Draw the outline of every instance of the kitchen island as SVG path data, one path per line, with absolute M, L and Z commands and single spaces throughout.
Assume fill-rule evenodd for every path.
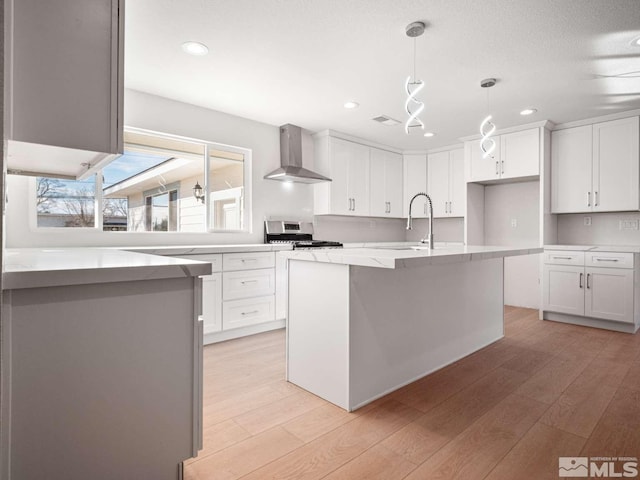
M 200 312 L 201 276 L 212 272 L 209 263 L 100 248 L 53 248 L 49 249 L 9 249 L 5 251 L 2 353 L 2 445 L 1 478 L 23 480 L 50 478 L 106 480 L 127 478 L 175 480 L 180 477 L 183 461 L 196 455 L 202 444 L 202 322 L 198 319 Z
M 449 364 L 490 344 L 503 336 L 503 257 L 540 253 L 543 249 L 536 247 L 445 246 L 431 250 L 418 246 L 399 246 L 387 248 L 365 248 L 298 250 L 278 253 L 289 260 L 289 304 L 287 328 L 287 380 L 347 410 L 351 411 Z

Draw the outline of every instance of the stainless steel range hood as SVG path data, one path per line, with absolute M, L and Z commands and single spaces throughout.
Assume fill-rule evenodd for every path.
M 265 179 L 269 179 L 287 182 L 310 183 L 314 183 L 326 181 L 331 181 L 331 179 L 320 174 L 307 169 L 302 166 L 302 128 L 291 124 L 287 124 L 280 127 L 280 145 L 281 167 L 264 176 Z

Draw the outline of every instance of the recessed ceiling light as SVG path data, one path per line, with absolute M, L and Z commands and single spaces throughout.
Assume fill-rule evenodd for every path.
M 520 113 L 520 115 L 525 116 L 531 115 L 537 112 L 537 109 L 533 108 L 529 108 L 522 110 Z
M 191 55 L 198 56 L 203 56 L 207 54 L 209 50 L 205 44 L 199 42 L 191 41 L 187 41 L 182 44 L 182 48 L 184 52 Z
M 436 136 L 435 135 L 435 133 L 431 132 L 426 132 L 425 134 L 424 132 L 424 137 L 428 137 L 428 138 Z
M 354 109 L 358 107 L 359 107 L 359 103 L 352 101 L 348 101 L 342 106 L 347 109 Z

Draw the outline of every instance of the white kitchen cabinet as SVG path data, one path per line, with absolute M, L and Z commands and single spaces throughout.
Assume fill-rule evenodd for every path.
M 482 182 L 523 178 L 539 176 L 540 170 L 540 139 L 541 131 L 539 127 L 495 136 L 493 138 L 496 143 L 496 147 L 492 155 L 482 159 L 482 152 L 480 148 L 480 140 L 465 141 L 466 182 Z
M 44 2 L 37 0 L 11 1 L 12 14 L 8 37 L 11 66 L 8 84 L 9 119 L 8 126 L 8 165 L 10 169 L 27 170 L 38 168 L 48 173 L 79 174 L 84 168 L 80 163 L 104 158 L 104 154 L 122 154 L 123 62 L 124 0 L 59 0 L 55 2 Z M 85 155 L 72 154 L 62 155 L 59 148 L 86 151 Z M 58 147 L 47 150 L 41 146 Z
M 634 323 L 634 314 L 633 310 L 634 304 L 634 275 L 633 270 L 618 268 L 606 268 L 588 267 L 584 270 L 586 275 L 585 291 L 584 315 L 592 317 L 628 323 Z
M 536 128 L 510 133 L 500 135 L 500 178 L 507 179 L 535 176 L 540 174 L 540 129 Z
M 593 211 L 615 211 L 636 210 L 640 209 L 640 171 L 639 167 L 640 159 L 639 140 L 640 136 L 638 116 L 619 120 L 600 123 L 593 125 Z
M 381 217 L 401 217 L 403 212 L 402 200 L 403 166 L 401 155 L 391 152 L 371 147 L 370 154 L 370 215 Z
M 202 308 L 203 330 L 204 335 L 222 331 L 222 273 L 213 273 L 213 274 L 202 277 Z
M 552 213 L 602 212 L 609 211 L 627 211 L 640 209 L 640 152 L 639 145 L 640 133 L 638 116 L 562 130 L 552 132 Z
M 564 213 L 590 211 L 591 205 L 592 165 L 592 126 L 584 126 L 551 132 L 551 157 L 552 169 L 551 173 L 552 201 L 552 213 Z
M 409 212 L 409 203 L 412 197 L 418 193 L 427 191 L 427 159 L 426 155 L 403 155 L 403 216 L 408 218 Z M 413 218 L 423 218 L 427 217 L 427 200 L 423 197 L 418 197 L 414 202 L 412 213 Z
M 543 307 L 546 319 L 551 314 L 551 319 L 617 330 L 634 332 L 640 322 L 640 311 L 637 315 L 635 311 L 638 294 L 638 287 L 635 283 L 639 265 L 633 253 L 619 252 L 548 250 L 544 253 L 543 282 Z M 611 323 L 602 320 L 618 322 L 622 324 L 632 324 L 628 327 L 612 327 Z
M 584 267 L 579 266 L 561 265 L 550 265 L 546 264 L 543 270 L 543 298 L 544 310 L 582 316 L 585 310 L 584 279 Z
M 428 185 L 427 192 L 431 197 L 433 204 L 434 217 L 445 217 L 464 216 L 464 209 L 466 184 L 464 180 L 464 149 L 455 149 L 457 150 L 447 151 L 429 154 L 427 160 L 428 169 L 427 180 Z
M 465 159 L 467 166 L 465 177 L 467 182 L 481 182 L 500 179 L 500 140 L 498 136 L 493 136 L 496 143 L 495 149 L 491 155 L 483 158 L 479 140 L 469 141 L 465 142 Z
M 370 200 L 370 147 L 327 135 L 315 139 L 315 168 L 332 179 L 332 182 L 325 182 L 314 185 L 314 208 L 315 214 L 324 214 L 366 216 L 370 214 L 369 204 Z

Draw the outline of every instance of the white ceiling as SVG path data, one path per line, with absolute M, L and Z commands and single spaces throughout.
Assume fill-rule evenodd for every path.
M 126 14 L 126 41 L 125 86 L 135 89 L 275 125 L 293 123 L 315 132 L 328 128 L 406 150 L 421 150 L 455 143 L 458 137 L 474 134 L 487 110 L 487 91 L 479 87 L 480 79 L 498 77 L 499 83 L 490 90 L 489 105 L 498 128 L 547 119 L 559 123 L 640 108 L 640 48 L 629 45 L 640 33 L 640 0 L 128 0 Z M 427 82 L 422 98 L 426 105 L 422 118 L 427 129 L 437 133 L 432 139 L 405 135 L 402 125 L 388 127 L 370 120 L 383 113 L 404 122 L 404 80 L 413 70 L 413 40 L 404 35 L 406 25 L 417 20 L 428 22 L 426 33 L 417 39 L 417 75 Z M 196 57 L 182 53 L 181 44 L 189 39 L 205 43 L 210 49 L 208 56 Z M 532 105 L 539 113 L 522 118 L 517 112 Z M 348 100 L 360 102 L 360 108 L 348 111 L 341 106 Z M 633 78 L 606 77 L 636 72 Z

